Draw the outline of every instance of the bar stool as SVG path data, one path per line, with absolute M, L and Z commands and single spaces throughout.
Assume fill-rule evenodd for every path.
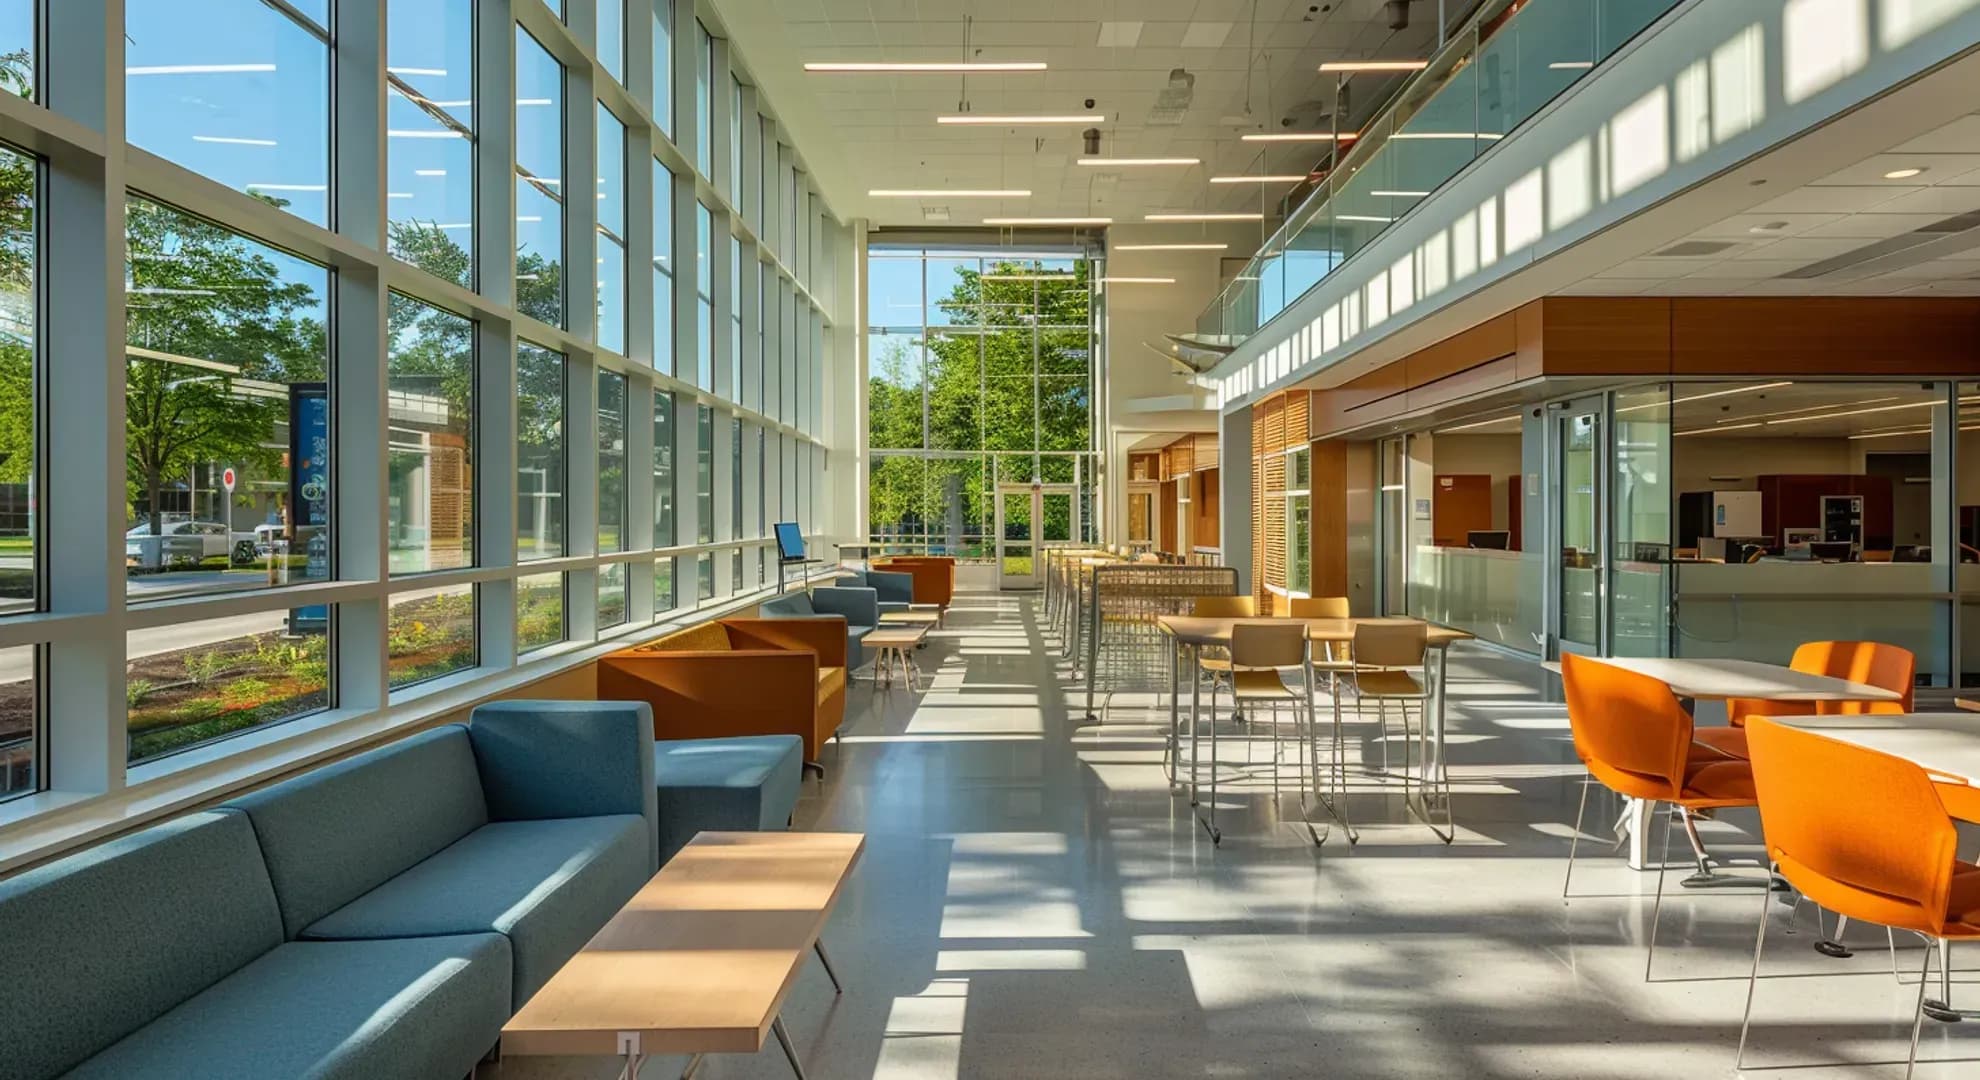
M 1190 615 L 1200 618 L 1249 618 L 1255 615 L 1257 605 L 1253 596 L 1208 596 L 1193 598 Z M 1214 655 L 1210 647 L 1198 650 L 1198 671 L 1192 674 L 1192 678 L 1207 678 L 1211 681 L 1212 697 L 1211 717 L 1213 726 L 1215 722 L 1215 691 L 1220 682 L 1227 682 L 1231 673 L 1231 665 L 1227 655 Z M 1172 728 L 1165 747 L 1164 762 L 1165 775 L 1170 782 L 1176 781 L 1175 756 L 1179 748 L 1180 730 Z M 1193 728 L 1190 737 L 1196 738 Z
M 1425 682 L 1410 673 L 1408 669 L 1424 667 L 1427 651 L 1427 626 L 1420 621 L 1366 622 L 1356 625 L 1349 660 L 1341 674 L 1344 688 L 1354 696 L 1358 705 L 1364 701 L 1375 701 L 1382 728 L 1385 773 L 1389 772 L 1387 706 L 1395 701 L 1402 716 L 1404 743 L 1404 787 L 1406 799 L 1411 788 L 1409 744 L 1410 735 L 1409 704 L 1414 701 L 1426 729 L 1430 692 Z M 1448 776 L 1444 780 L 1448 797 Z
M 1288 622 L 1239 622 L 1233 627 L 1229 652 L 1230 678 L 1234 700 L 1241 706 L 1267 704 L 1272 708 L 1274 753 L 1273 778 L 1275 796 L 1279 789 L 1277 755 L 1282 737 L 1278 722 L 1278 708 L 1283 704 L 1294 705 L 1296 719 L 1304 720 L 1302 730 L 1311 731 L 1311 681 L 1306 669 L 1307 644 L 1304 623 Z M 1210 810 L 1205 825 L 1216 843 L 1222 838 L 1215 821 L 1218 789 L 1218 739 L 1214 720 L 1216 691 L 1213 685 L 1212 696 Z M 1286 683 L 1285 674 L 1293 669 L 1300 673 L 1301 685 L 1297 690 Z M 1299 770 L 1303 787 L 1305 772 L 1303 761 Z

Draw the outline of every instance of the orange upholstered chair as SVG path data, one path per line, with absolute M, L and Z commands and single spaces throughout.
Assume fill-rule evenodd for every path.
M 956 581 L 956 558 L 947 556 L 903 556 L 874 558 L 870 564 L 873 569 L 884 569 L 911 574 L 912 580 L 913 603 L 937 605 L 945 614 L 953 599 Z
M 1811 901 L 1845 916 L 1917 933 L 1938 945 L 1925 951 L 1909 1060 L 1915 1064 L 1920 1022 L 1927 1013 L 1946 1009 L 1950 996 L 1949 943 L 1980 937 L 1980 865 L 1957 859 L 1957 830 L 1928 774 L 1918 764 L 1755 715 L 1748 725 L 1752 772 L 1769 856 L 1783 877 Z M 1757 972 L 1765 940 L 1767 907 L 1763 903 L 1738 1058 L 1743 1061 Z M 1935 951 L 1939 956 L 1941 999 L 1932 1002 L 1924 996 Z M 1838 797 L 1837 777 L 1848 777 L 1847 797 Z
M 1662 681 L 1592 659 L 1566 653 L 1562 658 L 1562 678 L 1575 753 L 1596 781 L 1622 795 L 1670 805 L 1682 821 L 1702 875 L 1710 875 L 1711 867 L 1695 828 L 1696 811 L 1755 805 L 1751 764 L 1694 740 L 1692 718 Z M 1655 940 L 1669 846 L 1670 822 L 1666 820 L 1646 965 L 1647 979 Z M 1566 897 L 1588 795 L 1584 784 L 1575 823 L 1563 893 Z
M 1797 647 L 1788 665 L 1795 671 L 1837 678 L 1885 689 L 1902 695 L 1898 702 L 1787 702 L 1734 698 L 1725 703 L 1731 727 L 1700 728 L 1694 737 L 1724 752 L 1744 757 L 1747 753 L 1744 726 L 1748 717 L 1766 715 L 1843 715 L 1873 713 L 1907 713 L 1913 711 L 1916 659 L 1914 653 L 1897 645 L 1864 641 L 1813 641 Z
M 822 745 L 834 735 L 843 719 L 846 691 L 846 628 L 844 618 L 823 617 L 799 619 L 728 619 L 696 625 L 638 647 L 609 654 L 598 663 L 598 692 L 601 699 L 647 701 L 653 709 L 655 737 L 662 740 L 764 734 L 796 734 L 803 739 L 805 761 L 816 769 Z

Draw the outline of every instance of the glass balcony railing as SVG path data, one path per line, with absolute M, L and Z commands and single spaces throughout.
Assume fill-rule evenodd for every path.
M 1198 318 L 1197 335 L 1232 346 L 1248 338 L 1463 169 L 1679 2 L 1675 0 L 1502 0 L 1486 4 L 1362 131 L 1334 168 Z

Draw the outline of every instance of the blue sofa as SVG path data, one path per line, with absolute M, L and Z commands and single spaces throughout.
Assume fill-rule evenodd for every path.
M 803 740 L 795 735 L 755 735 L 660 741 L 655 748 L 655 775 L 658 799 L 659 861 L 663 865 L 699 831 L 783 831 L 794 813 L 803 773 Z
M 854 570 L 851 577 L 840 579 L 841 584 L 846 587 L 869 588 L 875 590 L 880 613 L 909 611 L 913 600 L 913 576 L 909 573 L 868 570 Z
M 862 587 L 819 587 L 806 592 L 792 592 L 779 595 L 760 604 L 759 613 L 764 618 L 812 618 L 834 616 L 844 617 L 847 625 L 847 653 L 846 668 L 849 673 L 863 666 L 867 659 L 863 646 L 863 638 L 879 625 L 880 607 L 876 590 Z
M 515 702 L 480 706 L 469 724 L 434 729 L 0 881 L 0 937 L 13 961 L 0 986 L 7 1077 L 395 1078 L 463 1078 L 496 1043 L 503 1023 L 652 875 L 659 861 L 652 713 L 639 702 Z

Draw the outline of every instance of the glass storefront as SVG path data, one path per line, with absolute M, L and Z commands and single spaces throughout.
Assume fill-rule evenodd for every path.
M 1419 616 L 1475 632 L 1485 642 L 1537 656 L 1572 651 L 1616 655 L 1742 658 L 1784 664 L 1804 641 L 1867 639 L 1899 644 L 1917 654 L 1921 686 L 1980 686 L 1980 460 L 1980 436 L 1963 445 L 1963 434 L 1980 430 L 1980 383 L 1754 379 L 1642 384 L 1568 400 L 1505 407 L 1380 440 L 1373 461 L 1378 498 L 1373 535 L 1382 612 Z

